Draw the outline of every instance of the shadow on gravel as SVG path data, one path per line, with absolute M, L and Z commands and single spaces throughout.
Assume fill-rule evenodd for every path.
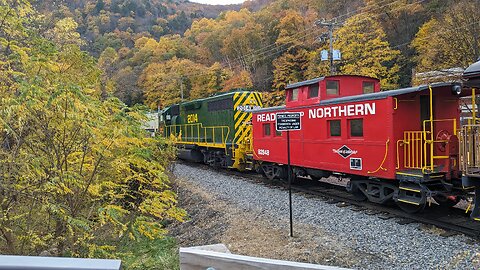
M 215 244 L 222 242 L 220 238 L 224 233 L 228 225 L 227 220 L 224 219 L 224 215 L 220 212 L 216 211 L 209 206 L 209 202 L 205 201 L 199 194 L 193 193 L 174 183 L 173 184 L 173 189 L 177 192 L 180 207 L 187 211 L 188 217 L 187 221 L 183 223 L 173 223 L 168 226 L 169 235 L 176 238 L 179 246 L 186 247 Z

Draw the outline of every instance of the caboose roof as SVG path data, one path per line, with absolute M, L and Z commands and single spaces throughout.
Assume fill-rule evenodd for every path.
M 372 100 L 377 100 L 386 98 L 392 96 L 396 96 L 411 93 L 419 92 L 428 89 L 428 85 L 423 85 L 412 87 L 385 91 L 373 93 L 350 96 L 335 98 L 330 99 L 321 101 L 317 105 L 327 105 L 354 102 Z M 281 110 L 287 108 L 284 106 L 278 106 L 276 107 L 272 107 L 258 109 L 251 111 L 257 113 L 263 112 L 276 111 Z M 450 87 L 459 83 L 435 83 L 431 84 L 432 88 L 446 87 Z M 308 106 L 301 106 L 304 107 L 312 107 L 312 105 Z
M 396 96 L 410 93 L 419 92 L 428 89 L 428 85 L 422 85 L 418 86 L 412 87 L 385 91 L 367 94 L 335 98 L 320 101 L 319 105 L 326 105 L 360 101 L 373 100 L 383 99 L 392 96 Z M 456 85 L 455 83 L 434 83 L 430 85 L 434 88 Z
M 317 78 L 316 78 L 309 80 L 299 82 L 287 85 L 285 89 L 286 90 L 294 88 L 297 88 L 302 86 L 309 85 L 320 82 L 321 81 L 325 79 L 325 77 L 319 77 Z

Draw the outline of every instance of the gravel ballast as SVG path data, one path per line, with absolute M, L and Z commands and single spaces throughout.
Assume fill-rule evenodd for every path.
M 480 246 L 471 238 L 460 235 L 445 237 L 436 234 L 435 229 L 429 230 L 417 223 L 401 225 L 393 219 L 384 220 L 376 216 L 367 215 L 364 211 L 354 211 L 348 207 L 339 207 L 325 202 L 320 199 L 293 193 L 293 213 L 295 237 L 292 245 L 297 246 L 317 244 L 322 252 L 327 252 L 328 256 L 322 258 L 320 262 L 309 258 L 311 253 L 320 252 L 319 250 L 306 250 L 305 255 L 297 261 L 326 264 L 363 269 L 480 269 Z M 279 229 L 279 233 L 288 235 L 289 228 L 288 217 L 288 191 L 257 184 L 235 176 L 228 175 L 225 171 L 217 172 L 206 167 L 192 166 L 177 162 L 173 173 L 183 185 L 204 191 L 209 197 L 210 204 L 220 203 L 233 206 L 254 216 L 256 220 L 262 220 Z M 256 224 L 251 224 L 251 231 L 245 231 L 244 234 L 254 233 Z M 317 233 L 314 237 L 306 233 Z M 219 219 L 211 222 L 221 222 Z M 253 256 L 257 254 L 244 254 Z

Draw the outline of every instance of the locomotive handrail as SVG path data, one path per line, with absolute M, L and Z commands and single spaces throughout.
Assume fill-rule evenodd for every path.
M 202 123 L 195 123 L 193 124 L 186 124 L 172 125 L 168 126 L 166 132 L 169 133 L 164 135 L 168 136 L 172 136 L 181 142 L 190 143 L 196 143 L 215 144 L 213 145 L 219 144 L 224 147 L 225 147 L 230 134 L 230 126 L 210 126 L 204 127 Z M 221 136 L 221 142 L 217 144 L 216 135 L 215 137 L 216 130 Z M 211 143 L 209 140 L 209 136 L 207 136 L 211 134 Z M 189 135 L 189 130 L 190 132 L 190 138 Z M 201 138 L 203 134 L 203 139 Z

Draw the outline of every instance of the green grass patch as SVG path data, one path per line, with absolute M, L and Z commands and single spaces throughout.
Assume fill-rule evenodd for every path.
M 179 257 L 177 244 L 175 239 L 171 237 L 164 237 L 166 238 L 153 240 L 146 238 L 139 238 L 133 241 L 127 241 L 117 248 L 119 252 L 123 253 L 123 256 L 121 257 L 123 269 L 125 270 L 156 269 L 175 270 L 179 269 Z

